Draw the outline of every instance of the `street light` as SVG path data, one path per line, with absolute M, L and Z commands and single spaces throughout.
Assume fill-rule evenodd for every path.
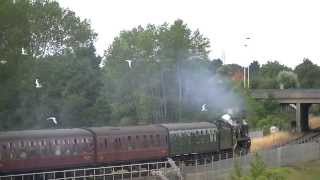
M 250 86 L 250 63 L 247 67 L 245 66 L 244 65 L 243 74 L 244 84 L 244 88 L 248 88 L 249 90 Z M 247 36 L 247 38 L 246 36 L 244 40 L 246 41 L 250 40 L 251 40 L 251 37 Z M 248 48 L 248 44 L 249 43 L 245 42 L 243 46 L 247 49 Z

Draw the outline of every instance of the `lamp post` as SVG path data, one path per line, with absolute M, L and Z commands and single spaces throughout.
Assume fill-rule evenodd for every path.
M 244 87 L 244 88 L 248 88 L 249 90 L 250 86 L 250 64 L 246 67 L 245 65 L 243 71 L 243 75 L 244 83 L 243 81 Z M 248 44 L 246 41 L 243 46 L 244 46 L 245 50 L 246 49 L 248 48 Z M 251 40 L 250 39 L 252 38 L 248 36 L 245 39 L 245 41 Z

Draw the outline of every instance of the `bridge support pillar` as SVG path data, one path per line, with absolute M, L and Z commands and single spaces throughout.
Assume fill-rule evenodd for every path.
M 309 126 L 308 122 L 309 118 L 309 108 L 311 104 L 301 103 L 297 103 L 296 106 L 296 127 L 298 132 L 301 132 L 309 130 Z

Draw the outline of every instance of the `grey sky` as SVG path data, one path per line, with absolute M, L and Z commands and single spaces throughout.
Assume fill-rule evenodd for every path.
M 198 28 L 211 42 L 211 57 L 224 57 L 226 63 L 237 63 L 243 65 L 247 65 L 253 60 L 258 60 L 261 64 L 269 60 L 277 60 L 281 63 L 292 67 L 302 62 L 303 57 L 308 57 L 315 63 L 320 64 L 320 28 L 319 23 L 320 11 L 318 10 L 320 2 L 308 0 L 207 0 L 133 0 L 58 0 L 63 7 L 66 7 L 76 12 L 82 18 L 86 18 L 90 20 L 93 28 L 98 34 L 98 39 L 96 46 L 99 54 L 103 54 L 103 51 L 111 44 L 114 37 L 118 35 L 121 30 L 128 30 L 139 25 L 145 25 L 149 23 L 155 24 L 170 23 L 179 18 L 183 20 L 194 30 Z M 252 37 L 246 41 L 245 37 Z M 248 45 L 246 48 L 244 44 Z

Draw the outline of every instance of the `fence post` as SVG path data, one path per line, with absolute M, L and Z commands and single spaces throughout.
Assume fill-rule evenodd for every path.
M 317 159 L 320 159 L 320 143 L 318 141 L 317 143 L 318 147 L 316 148 L 319 150 Z
M 198 163 L 197 159 L 195 159 L 195 163 L 196 171 L 198 170 Z
M 213 170 L 214 163 L 213 165 L 214 161 L 214 155 L 212 155 L 211 158 L 211 167 Z
M 278 162 L 277 166 L 280 167 L 281 167 L 282 163 L 281 164 L 282 160 L 282 155 L 281 157 L 282 148 L 280 147 L 278 148 L 277 149 L 277 162 Z

